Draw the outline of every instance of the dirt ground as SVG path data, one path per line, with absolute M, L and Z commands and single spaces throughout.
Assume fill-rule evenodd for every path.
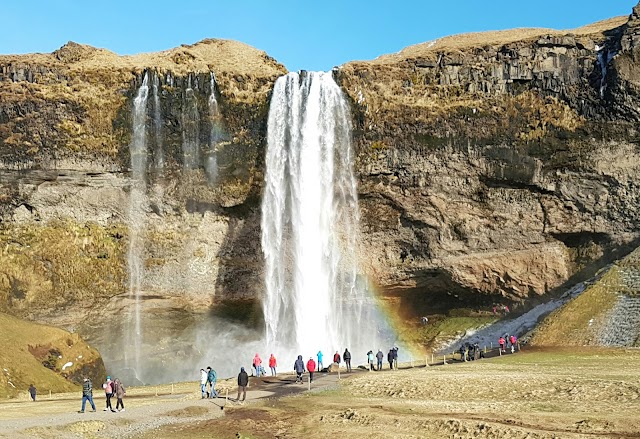
M 214 401 L 201 400 L 193 382 L 176 385 L 172 394 L 165 385 L 156 398 L 154 388 L 132 389 L 126 401 L 126 413 L 103 412 L 78 414 L 79 397 L 70 395 L 35 403 L 16 401 L 0 403 L 0 437 L 76 438 L 131 437 L 150 439 L 173 438 L 293 438 L 360 437 L 374 435 L 378 438 L 640 438 L 640 350 L 571 349 L 537 349 L 473 362 L 387 371 L 342 374 L 339 382 L 335 374 L 319 376 L 309 393 L 306 385 L 295 385 L 289 375 L 250 386 L 247 403 L 242 404 L 220 398 Z M 233 381 L 220 385 L 223 397 L 227 387 L 235 397 Z M 100 411 L 104 406 L 104 399 L 97 402 Z

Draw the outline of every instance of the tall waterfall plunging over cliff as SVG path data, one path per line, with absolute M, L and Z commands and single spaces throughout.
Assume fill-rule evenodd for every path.
M 340 89 L 329 73 L 303 73 L 288 74 L 278 79 L 274 88 L 268 120 L 268 145 L 266 157 L 266 177 L 262 211 L 262 245 L 266 264 L 265 268 L 266 296 L 263 303 L 267 344 L 272 350 L 314 354 L 319 348 L 328 353 L 348 348 L 362 355 L 367 350 L 377 348 L 381 321 L 373 300 L 357 274 L 356 241 L 358 230 L 358 213 L 356 183 L 352 170 L 351 119 L 348 105 Z
M 148 199 L 146 193 L 147 147 L 146 123 L 147 119 L 147 102 L 149 93 L 148 78 L 148 73 L 145 73 L 143 81 L 134 100 L 132 140 L 130 144 L 131 166 L 131 185 L 128 210 L 129 222 L 129 245 L 127 259 L 129 274 L 129 300 L 133 302 L 133 310 L 129 311 L 130 315 L 128 321 L 128 339 L 124 346 L 125 365 L 138 373 L 140 366 L 140 356 L 142 344 L 141 309 L 141 295 L 144 266 L 143 260 L 144 240 L 143 235 Z

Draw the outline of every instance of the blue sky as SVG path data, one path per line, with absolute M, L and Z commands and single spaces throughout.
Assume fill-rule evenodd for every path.
M 638 0 L 538 0 L 534 1 L 472 0 L 357 1 L 327 0 L 321 2 L 252 0 L 198 1 L 82 0 L 32 0 L 28 1 L 5 1 L 0 10 L 0 54 L 50 52 L 70 41 L 106 48 L 120 54 L 159 51 L 209 38 L 222 38 L 238 40 L 263 50 L 291 69 L 326 70 L 348 61 L 370 59 L 382 54 L 396 52 L 406 46 L 457 33 L 527 27 L 571 28 L 619 15 L 628 15 Z

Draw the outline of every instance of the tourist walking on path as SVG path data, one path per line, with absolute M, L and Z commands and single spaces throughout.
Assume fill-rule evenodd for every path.
M 109 411 L 116 412 L 113 408 L 111 403 L 111 399 L 113 395 L 113 381 L 111 381 L 111 377 L 107 376 L 106 382 L 103 385 L 103 389 L 105 390 L 106 400 L 106 406 L 104 410 L 102 411 Z
M 393 368 L 393 349 L 390 349 L 387 355 L 387 358 L 389 365 L 390 370 L 394 369 Z
M 339 365 L 341 361 L 341 359 L 340 355 L 338 351 L 336 351 L 333 358 L 334 363 L 337 363 Z
M 85 411 L 86 402 L 89 401 L 92 408 L 92 412 L 96 412 L 96 408 L 92 396 L 92 381 L 88 378 L 84 378 L 83 382 L 82 405 L 80 413 L 84 413 Z
M 31 398 L 34 403 L 36 400 L 36 395 L 37 391 L 35 386 L 32 384 L 30 384 L 30 386 L 28 390 Z
M 516 336 L 512 335 L 509 337 L 509 341 L 512 348 L 515 347 L 517 340 Z
M 312 357 L 311 356 L 307 363 L 307 369 L 309 372 L 309 376 L 310 382 L 313 382 L 313 376 L 314 372 L 316 369 L 316 364 Z
M 125 409 L 123 401 L 123 398 L 126 394 L 126 390 L 119 378 L 116 378 L 114 382 L 114 393 L 117 399 L 116 410 L 124 413 Z
M 204 369 L 200 369 L 200 379 L 201 395 L 201 399 L 207 398 L 206 397 L 206 390 L 207 386 L 208 374 Z
M 272 354 L 271 353 L 269 360 L 269 366 L 271 371 L 271 375 L 273 376 L 277 376 L 276 368 L 277 366 L 277 362 L 275 356 Z
M 319 371 L 324 368 L 323 365 L 323 353 L 319 350 L 317 354 L 317 358 L 318 364 L 317 362 L 318 371 Z
M 367 361 L 369 368 L 370 372 L 371 371 L 373 370 L 374 358 L 373 352 L 371 350 L 367 352 Z
M 302 383 L 302 375 L 305 371 L 305 366 L 301 355 L 298 355 L 297 359 L 294 364 L 294 371 L 295 371 L 297 375 L 296 379 L 296 383 Z
M 241 367 L 240 374 L 239 372 L 237 381 L 238 385 L 238 394 L 236 400 L 240 401 L 240 395 L 242 392 L 242 399 L 241 401 L 245 401 L 246 397 L 246 388 L 248 387 L 249 379 L 248 375 L 246 372 L 244 367 Z
M 343 354 L 343 358 L 345 362 L 347 370 L 347 372 L 351 372 L 351 354 L 346 347 L 345 350 Z
M 501 336 L 498 341 L 500 350 L 502 353 L 506 352 L 504 348 L 505 348 L 505 341 L 504 337 Z
M 256 377 L 260 377 L 260 374 L 262 366 L 262 361 L 258 353 L 256 353 L 253 360 L 253 366 L 255 370 L 255 375 Z
M 217 379 L 217 375 L 215 371 L 210 366 L 208 367 L 207 368 L 207 383 L 208 383 L 210 387 L 209 392 L 209 398 L 217 398 L 218 396 L 217 392 L 215 391 L 215 387 Z
M 377 363 L 377 370 L 380 371 L 382 370 L 382 366 L 384 357 L 384 355 L 380 348 L 376 355 Z

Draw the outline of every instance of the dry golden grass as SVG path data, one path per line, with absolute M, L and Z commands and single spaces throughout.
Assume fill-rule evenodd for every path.
M 403 49 L 399 52 L 394 54 L 382 55 L 371 62 L 378 63 L 392 63 L 411 58 L 422 57 L 435 54 L 437 52 L 449 52 L 465 50 L 492 45 L 502 45 L 522 41 L 533 40 L 547 35 L 554 36 L 560 36 L 571 35 L 579 38 L 594 36 L 622 25 L 629 19 L 626 15 L 604 20 L 575 29 L 569 30 L 557 30 L 546 28 L 520 28 L 505 30 L 470 33 L 449 36 L 431 41 L 410 46 Z
M 101 298 L 108 298 L 121 292 L 126 274 L 124 254 L 126 247 L 123 243 L 126 233 L 121 226 L 102 227 L 96 224 L 79 225 L 70 221 L 51 221 L 47 225 L 31 224 L 18 225 L 0 230 L 0 241 L 4 246 L 0 251 L 0 311 L 11 309 L 11 314 L 20 315 L 41 310 L 52 310 L 73 302 L 76 307 L 87 305 Z
M 210 437 L 218 439 L 247 438 L 324 438 L 328 437 L 429 438 L 553 438 L 595 438 L 637 437 L 640 433 L 640 423 L 636 414 L 640 406 L 640 383 L 637 379 L 640 351 L 565 349 L 527 352 L 457 365 L 359 374 L 342 382 L 333 390 L 305 394 L 225 410 L 225 416 L 211 420 L 170 425 L 145 433 L 142 437 L 155 439 L 176 437 L 189 438 Z
M 84 364 L 91 363 L 99 358 L 99 353 L 88 345 L 76 334 L 72 334 L 61 329 L 22 320 L 0 312 L 0 397 L 15 396 L 19 394 L 25 395 L 30 384 L 34 384 L 41 396 L 53 392 L 65 392 L 74 390 L 80 387 L 67 380 L 60 374 L 43 366 L 41 359 L 35 356 L 47 356 L 50 349 L 58 350 L 62 358 L 55 358 L 56 367 L 60 373 L 63 365 L 68 362 L 74 362 L 72 366 L 65 369 L 64 373 L 72 373 Z
M 544 320 L 536 330 L 530 344 L 536 346 L 557 346 L 562 345 L 581 346 L 597 344 L 597 331 L 608 311 L 615 305 L 617 293 L 624 288 L 620 280 L 619 269 L 615 265 L 605 273 L 597 282 L 590 286 L 580 295 L 552 313 Z

